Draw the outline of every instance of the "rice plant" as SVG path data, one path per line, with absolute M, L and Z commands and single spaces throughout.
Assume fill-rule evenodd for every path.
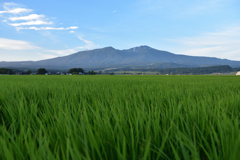
M 175 159 L 193 160 L 207 159 L 238 160 L 240 155 L 240 77 L 234 76 L 0 76 L 0 159 L 10 160 L 41 159 L 61 159 L 65 160 L 82 159 L 97 159 L 101 160 L 110 159 L 130 160 L 141 159 L 164 159 L 168 160 Z

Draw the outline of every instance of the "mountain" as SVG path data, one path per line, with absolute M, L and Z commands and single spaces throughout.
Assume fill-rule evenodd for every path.
M 82 51 L 66 56 L 50 59 L 38 61 L 6 62 L 0 62 L 0 67 L 17 68 L 38 68 L 42 67 L 48 69 L 67 69 L 71 68 L 80 67 L 86 69 L 96 69 L 119 68 L 125 68 L 129 67 L 142 68 L 165 68 L 188 67 L 204 67 L 209 66 L 228 65 L 232 67 L 240 67 L 240 61 L 233 61 L 225 59 L 214 58 L 210 57 L 201 57 L 181 55 L 174 54 L 166 51 L 157 50 L 147 46 L 141 46 L 125 50 L 119 50 L 112 47 L 108 47 L 86 51 Z

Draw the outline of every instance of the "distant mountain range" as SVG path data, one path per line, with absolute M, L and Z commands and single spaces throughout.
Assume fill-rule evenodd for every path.
M 9 62 L 0 62 L 0 67 L 17 68 L 36 68 L 57 69 L 81 68 L 88 69 L 97 69 L 120 68 L 168 68 L 191 67 L 202 67 L 224 65 L 228 65 L 232 67 L 240 67 L 240 61 L 233 61 L 225 59 L 214 58 L 210 57 L 203 57 L 180 55 L 175 54 L 165 51 L 158 50 L 147 46 L 141 46 L 125 50 L 119 50 L 112 47 L 106 47 L 104 48 L 85 51 L 81 51 L 67 56 L 59 57 L 51 59 L 36 61 Z

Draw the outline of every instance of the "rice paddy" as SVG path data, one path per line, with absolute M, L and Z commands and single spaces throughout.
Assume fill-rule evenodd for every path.
M 240 156 L 240 77 L 234 76 L 0 76 L 0 159 L 9 160 L 42 159 L 60 159 L 67 160 L 82 159 L 86 160 L 95 159 L 100 160 L 111 159 L 128 160 L 143 159 L 164 159 L 169 160 L 176 159 L 193 160 L 208 159 L 237 160 Z

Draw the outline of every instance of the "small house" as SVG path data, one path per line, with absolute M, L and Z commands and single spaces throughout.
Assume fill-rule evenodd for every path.
M 236 75 L 240 75 L 240 71 L 239 70 L 236 74 Z
M 22 75 L 24 73 L 20 72 L 16 72 L 16 75 Z

